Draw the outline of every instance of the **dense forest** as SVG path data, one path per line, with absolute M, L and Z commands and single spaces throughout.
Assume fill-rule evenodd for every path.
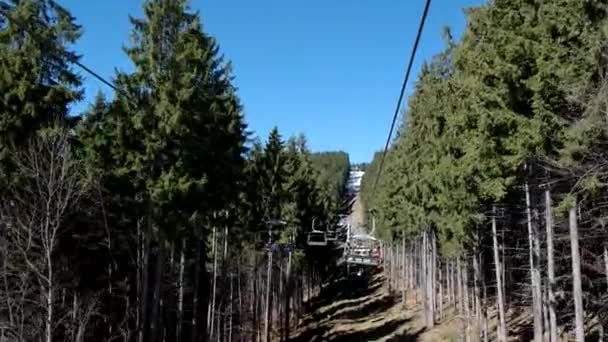
M 304 300 L 318 293 L 330 266 L 325 252 L 305 248 L 305 237 L 315 218 L 320 225 L 334 221 L 349 165 L 346 153 L 312 154 L 303 136 L 283 138 L 275 127 L 264 142 L 248 131 L 229 62 L 223 58 L 216 40 L 204 31 L 199 14 L 189 9 L 187 0 L 145 0 L 142 18 L 130 18 L 132 33 L 124 50 L 134 66 L 133 72 L 117 72 L 113 79 L 114 97 L 107 99 L 100 93 L 87 111 L 76 116 L 69 109 L 83 97 L 80 55 L 72 48 L 83 30 L 69 11 L 51 0 L 0 0 L 0 168 L 0 341 L 215 341 L 284 339 L 297 321 Z
M 320 152 L 312 154 L 312 159 L 313 167 L 319 172 L 319 186 L 327 191 L 325 198 L 331 201 L 325 205 L 330 212 L 336 212 L 343 211 L 343 207 L 342 202 L 349 173 L 350 165 L 348 154 L 344 152 Z
M 464 322 L 462 335 L 472 339 L 523 340 L 529 338 L 541 342 L 544 335 L 554 342 L 567 333 L 578 341 L 601 335 L 608 326 L 608 236 L 606 203 L 608 122 L 607 109 L 607 54 L 608 2 L 601 0 L 577 1 L 545 1 L 497 0 L 466 10 L 467 26 L 460 40 L 456 41 L 445 30 L 445 49 L 422 67 L 397 135 L 387 152 L 384 170 L 379 170 L 383 153 L 377 153 L 364 178 L 362 196 L 367 207 L 375 211 L 378 234 L 388 241 L 391 283 L 404 291 L 418 287 L 424 302 L 427 327 L 443 319 L 444 303 L 454 306 Z M 533 329 L 529 336 L 515 325 L 522 315 L 529 315 Z M 489 318 L 496 329 L 488 329 Z

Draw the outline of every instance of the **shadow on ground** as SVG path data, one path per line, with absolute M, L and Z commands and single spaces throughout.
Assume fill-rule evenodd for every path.
M 422 330 L 413 335 L 410 335 L 406 332 L 401 335 L 395 335 L 398 329 L 409 321 L 409 319 L 401 318 L 402 319 L 397 319 L 386 322 L 380 325 L 363 330 L 354 330 L 338 333 L 328 336 L 327 341 L 348 342 L 371 341 L 380 339 L 389 336 L 393 336 L 388 340 L 397 341 L 417 341 L 418 335 L 422 333 Z
M 350 341 L 371 341 L 381 339 L 388 341 L 418 341 L 423 329 L 412 334 L 405 326 L 412 319 L 402 314 L 394 314 L 397 303 L 394 297 L 384 294 L 382 290 L 382 278 L 376 274 L 370 274 L 368 278 L 348 277 L 341 275 L 331 284 L 327 286 L 319 297 L 311 301 L 308 310 L 309 314 L 302 322 L 299 334 L 291 338 L 291 342 L 331 341 L 345 342 Z

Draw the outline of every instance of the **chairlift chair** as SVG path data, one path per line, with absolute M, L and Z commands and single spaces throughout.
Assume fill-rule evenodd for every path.
M 307 238 L 307 245 L 310 246 L 327 246 L 327 237 L 325 232 L 317 230 L 315 227 L 315 224 L 316 218 L 313 218 L 311 228 L 311 232 L 308 233 Z
M 331 230 L 330 227 L 329 223 L 327 226 L 326 233 L 326 237 L 327 241 L 332 241 L 332 242 L 337 240 L 337 234 L 335 230 Z
M 325 232 L 319 231 L 313 231 L 308 233 L 307 242 L 308 246 L 327 246 L 327 237 Z
M 332 242 L 337 240 L 337 235 L 335 231 L 327 231 L 326 233 L 326 237 L 327 241 L 332 241 Z

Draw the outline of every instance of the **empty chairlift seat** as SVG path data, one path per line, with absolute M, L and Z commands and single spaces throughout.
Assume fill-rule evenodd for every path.
M 326 233 L 326 237 L 327 241 L 332 241 L 332 242 L 337 240 L 337 235 L 336 231 L 329 231 L 329 229 Z
M 326 232 L 318 231 L 313 231 L 308 233 L 307 244 L 310 246 L 327 246 L 327 237 L 325 233 Z

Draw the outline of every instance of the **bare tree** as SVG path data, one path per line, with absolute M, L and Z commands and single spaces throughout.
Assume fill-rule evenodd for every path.
M 573 284 L 573 294 L 575 305 L 575 325 L 576 341 L 581 342 L 585 340 L 584 329 L 584 316 L 582 294 L 581 269 L 580 260 L 579 242 L 578 231 L 578 226 L 576 210 L 577 209 L 576 202 L 575 202 L 569 210 L 569 224 L 571 248 Z
M 66 229 L 65 221 L 69 214 L 75 211 L 84 194 L 88 191 L 89 185 L 84 166 L 71 154 L 69 135 L 67 131 L 59 129 L 49 131 L 31 141 L 24 150 L 16 152 L 11 158 L 19 179 L 7 190 L 7 199 L 0 204 L 0 221 L 4 224 L 6 250 L 12 250 L 12 254 L 6 254 L 3 262 L 5 267 L 19 272 L 18 278 L 22 280 L 30 280 L 34 283 L 26 289 L 22 289 L 18 311 L 21 318 L 29 321 L 33 328 L 44 329 L 43 339 L 48 342 L 53 340 L 54 329 L 57 319 L 55 315 L 55 296 L 59 288 L 53 255 L 57 248 L 59 239 Z M 26 312 L 25 305 L 32 307 L 31 303 L 38 304 L 23 317 Z M 22 286 L 24 283 L 18 282 L 15 286 Z M 7 279 L 5 286 L 11 285 Z M 16 323 L 15 316 L 12 323 Z

